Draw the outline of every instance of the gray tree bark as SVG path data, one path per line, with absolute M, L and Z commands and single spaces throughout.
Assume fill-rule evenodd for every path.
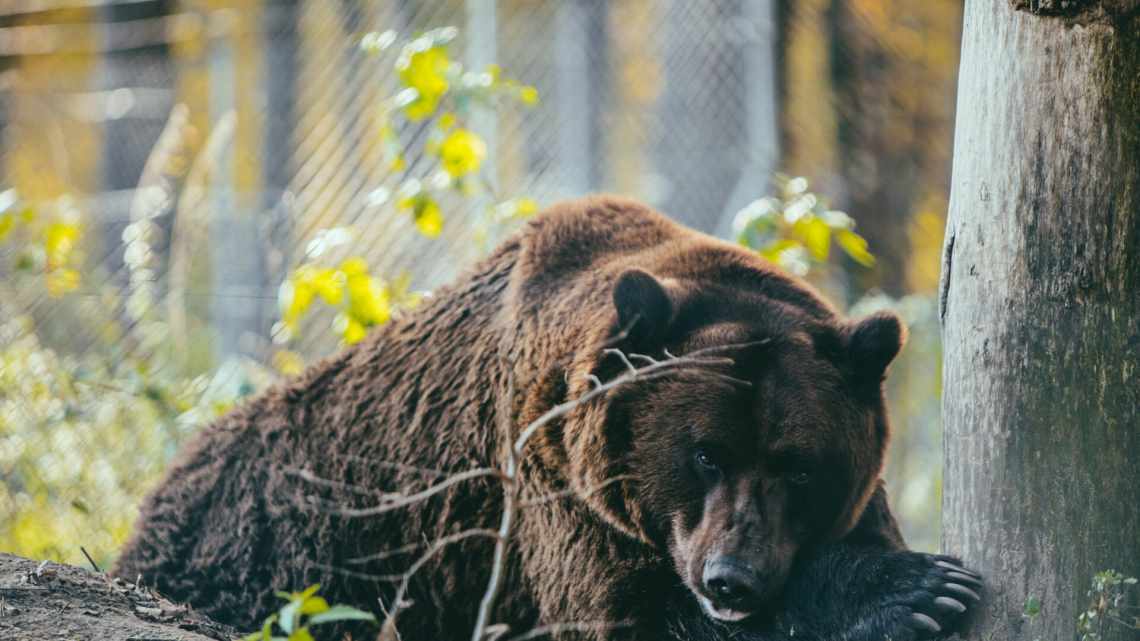
M 1077 639 L 1076 618 L 1090 604 L 1087 594 L 1093 574 L 1109 568 L 1140 577 L 1140 3 L 1136 1 L 968 0 L 965 16 L 950 213 L 944 251 L 942 295 L 945 430 L 944 547 L 987 575 L 988 603 L 971 639 L 1031 640 Z M 1101 637 L 1106 641 L 1136 640 L 1140 633 L 1110 622 Z M 1026 615 L 1026 600 L 1040 602 L 1040 614 Z

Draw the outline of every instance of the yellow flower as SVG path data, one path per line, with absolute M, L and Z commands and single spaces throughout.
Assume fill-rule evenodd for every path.
M 486 145 L 478 135 L 469 130 L 460 128 L 453 131 L 444 139 L 439 148 L 439 154 L 443 168 L 455 179 L 477 171 L 486 155 Z

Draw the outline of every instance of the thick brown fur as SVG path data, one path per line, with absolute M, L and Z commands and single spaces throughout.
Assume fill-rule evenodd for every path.
M 329 506 L 368 507 L 380 493 L 421 488 L 447 474 L 503 463 L 507 445 L 527 423 L 552 406 L 588 391 L 588 373 L 611 379 L 622 365 L 602 353 L 623 330 L 613 299 L 615 281 L 634 268 L 657 277 L 673 299 L 667 339 L 637 328 L 618 345 L 632 351 L 690 350 L 703 345 L 771 338 L 777 359 L 785 343 L 812 355 L 802 366 L 792 362 L 781 369 L 795 380 L 822 379 L 826 397 L 853 399 L 867 425 L 842 463 L 852 471 L 840 519 L 804 536 L 815 542 L 839 539 L 853 529 L 876 486 L 888 434 L 881 392 L 882 371 L 902 340 L 890 327 L 867 330 L 842 318 L 809 288 L 747 251 L 688 230 L 636 202 L 612 197 L 593 197 L 560 204 L 543 213 L 455 284 L 440 290 L 416 310 L 374 331 L 366 340 L 245 404 L 202 431 L 143 505 L 137 528 L 119 561 L 114 574 L 142 581 L 223 621 L 252 629 L 277 606 L 273 591 L 321 583 L 330 602 L 352 603 L 375 611 L 390 607 L 395 583 L 374 577 L 402 573 L 425 548 L 369 562 L 367 556 L 472 528 L 496 528 L 501 508 L 501 485 L 492 477 L 468 481 L 422 504 L 368 518 L 336 515 Z M 633 638 L 649 638 L 662 630 L 652 620 L 664 594 L 679 584 L 667 523 L 678 515 L 652 513 L 662 497 L 645 497 L 654 470 L 638 469 L 647 436 L 635 433 L 637 398 L 679 390 L 699 371 L 652 384 L 636 384 L 580 409 L 534 437 L 522 468 L 526 497 L 572 489 L 577 496 L 522 509 L 495 618 L 517 631 L 554 622 L 634 621 Z M 453 639 L 468 636 L 488 574 L 492 540 L 474 537 L 448 547 L 419 572 L 398 626 L 404 640 Z M 884 503 L 854 534 L 889 547 L 902 546 Z M 623 474 L 631 478 L 594 492 L 592 488 Z M 824 425 L 812 440 L 839 439 Z M 853 358 L 849 350 L 867 350 L 867 359 Z M 393 464 L 438 469 L 438 475 Z M 813 363 L 828 364 L 818 377 Z

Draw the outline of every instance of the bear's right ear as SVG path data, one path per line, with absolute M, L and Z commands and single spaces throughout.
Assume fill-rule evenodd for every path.
M 663 336 L 673 314 L 673 303 L 664 284 L 648 272 L 638 269 L 629 269 L 618 277 L 613 290 L 613 299 L 618 318 L 618 332 L 624 332 L 629 340 L 638 345 L 645 345 Z
M 849 328 L 848 339 L 848 348 L 851 359 L 857 373 L 877 383 L 881 381 L 887 367 L 897 355 L 906 340 L 906 327 L 895 313 L 880 311 L 856 322 Z

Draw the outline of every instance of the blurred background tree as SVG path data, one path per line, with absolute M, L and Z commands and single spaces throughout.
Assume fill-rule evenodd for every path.
M 256 390 L 351 341 L 456 274 L 541 205 L 591 191 L 608 190 L 640 197 L 691 226 L 737 239 L 803 273 L 855 314 L 893 306 L 911 323 L 911 342 L 895 367 L 888 392 L 897 428 L 887 475 L 907 536 L 921 549 L 938 547 L 940 491 L 939 345 L 934 301 L 947 191 L 961 5 L 958 1 L 776 0 L 343 0 L 332 2 L 281 0 L 29 0 L 0 4 L 0 487 L 0 549 L 77 563 L 81 544 L 101 560 L 110 559 L 134 517 L 135 502 L 193 428 Z

